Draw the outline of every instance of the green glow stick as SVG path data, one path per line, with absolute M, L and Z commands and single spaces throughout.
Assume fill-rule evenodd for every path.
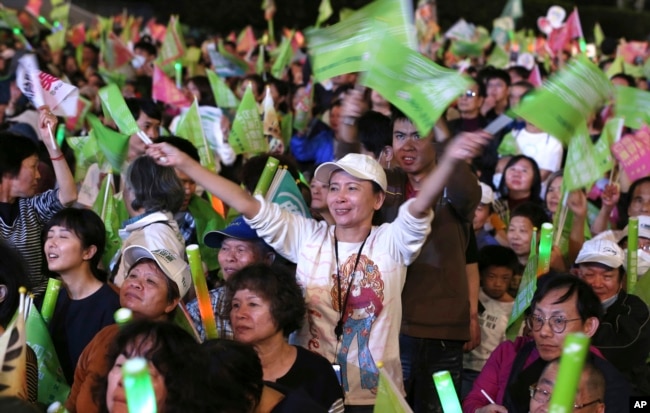
M 56 139 L 57 142 L 59 147 L 61 147 L 65 138 L 65 125 L 66 124 L 62 123 L 57 126 Z
M 54 312 L 59 293 L 62 283 L 61 281 L 53 278 L 50 278 L 48 281 L 47 287 L 42 306 L 41 310 L 41 314 L 46 324 L 48 324 L 52 317 Z
M 178 62 L 178 61 L 174 63 L 175 77 L 176 87 L 180 89 L 181 89 L 182 85 L 182 66 L 181 62 Z
M 133 315 L 132 310 L 131 310 L 127 308 L 119 308 L 114 314 L 114 319 L 116 323 L 120 328 L 125 326 L 127 324 L 133 319 Z
M 580 379 L 581 374 L 589 348 L 590 338 L 583 333 L 569 333 L 566 337 L 564 344 L 562 353 L 559 364 L 558 373 L 556 381 L 549 405 L 548 413 L 565 413 L 572 412 Z
M 254 190 L 253 195 L 260 195 L 265 196 L 269 188 L 277 170 L 279 165 L 279 160 L 273 157 L 269 157 L 262 173 Z
M 539 257 L 537 269 L 537 275 L 538 277 L 548 272 L 550 268 L 550 263 L 552 246 L 553 242 L 553 225 L 550 223 L 543 223 L 541 229 L 539 249 Z
M 123 381 L 126 395 L 128 411 L 130 413 L 156 413 L 157 409 L 156 398 L 148 366 L 147 360 L 141 357 L 137 357 L 132 359 L 127 360 L 122 367 Z
M 461 413 L 462 409 L 453 383 L 450 372 L 445 370 L 446 371 L 440 371 L 433 374 L 433 379 L 444 413 Z
M 206 280 L 202 265 L 199 248 L 197 244 L 192 244 L 186 247 L 186 251 L 191 272 L 192 278 L 196 293 L 199 310 L 207 339 L 211 339 L 218 338 L 218 334 L 215 317 L 212 308 L 210 297 L 208 292 Z
M 632 294 L 634 293 L 637 280 L 637 276 L 638 234 L 638 217 L 630 217 L 628 222 L 627 245 L 627 283 L 626 287 L 627 293 Z

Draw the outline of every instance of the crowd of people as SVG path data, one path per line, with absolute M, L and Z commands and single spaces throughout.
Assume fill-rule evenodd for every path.
M 0 334 L 7 329 L 18 306 L 18 286 L 29 287 L 40 310 L 50 277 L 63 282 L 47 327 L 70 395 L 63 401 L 68 412 L 127 412 L 122 365 L 136 356 L 146 359 L 159 412 L 373 412 L 382 373 L 392 380 L 416 413 L 444 411 L 431 375 L 448 370 L 465 413 L 545 412 L 554 389 L 563 342 L 568 334 L 582 332 L 592 340 L 578 388 L 574 410 L 626 412 L 630 395 L 650 395 L 650 303 L 627 289 L 629 278 L 642 280 L 650 267 L 650 176 L 630 182 L 621 166 L 589 187 L 565 193 L 563 185 L 567 146 L 531 122 L 516 117 L 506 128 L 489 135 L 483 128 L 537 89 L 527 80 L 532 69 L 513 62 L 503 69 L 487 65 L 484 57 L 474 58 L 466 72 L 471 82 L 427 134 L 421 134 L 414 120 L 375 91 L 359 85 L 358 73 L 343 74 L 323 82 L 314 82 L 307 48 L 299 48 L 279 76 L 272 76 L 268 50 L 244 50 L 228 39 L 205 38 L 196 67 L 181 73 L 179 90 L 198 105 L 206 148 L 196 148 L 179 124 L 187 109 L 152 100 L 152 82 L 160 43 L 147 34 L 132 45 L 133 59 L 118 71 L 125 79 L 119 86 L 141 133 L 130 136 L 119 172 L 82 158 L 67 140 L 53 140 L 52 133 L 61 122 L 48 107 L 37 107 L 17 88 L 16 60 L 26 52 L 23 40 L 0 29 L 0 128 Z M 266 89 L 271 95 L 279 118 L 294 119 L 285 143 L 271 145 L 271 154 L 236 153 L 228 141 L 236 110 L 219 106 L 207 72 L 217 70 L 210 54 L 219 42 L 222 54 L 239 55 L 250 71 L 224 79 L 231 92 L 241 100 L 249 85 L 260 106 Z M 94 43 L 52 52 L 42 33 L 25 31 L 43 70 L 76 86 L 105 127 L 117 130 L 115 120 L 104 115 L 98 91 L 116 78 L 106 75 L 105 58 Z M 509 321 L 537 232 L 545 222 L 563 222 L 565 228 L 552 247 L 549 272 L 541 276 L 515 341 L 505 339 Z M 312 214 L 299 215 L 253 191 L 270 156 L 277 158 L 295 182 Z M 184 249 L 194 243 L 199 247 L 218 338 L 209 336 Z M 28 391 L 17 395 L 36 412 L 46 407 L 37 392 L 37 354 L 29 350 L 24 373 Z M 91 210 L 103 196 L 102 185 L 112 185 L 120 233 L 109 236 L 106 214 Z M 637 272 L 628 271 L 628 220 L 638 217 Z M 609 78 L 613 84 L 648 90 L 648 79 L 618 72 Z M 604 108 L 587 120 L 592 141 L 598 141 L 610 111 Z M 598 63 L 604 72 L 612 65 L 615 51 L 603 45 Z M 112 317 L 120 307 L 131 310 L 132 320 L 121 326 Z M 92 131 L 89 122 L 80 122 L 67 136 L 86 136 Z M 215 168 L 201 164 L 200 149 L 212 152 Z M 440 64 L 455 67 L 449 52 L 439 54 Z M 504 155 L 502 141 L 515 141 L 516 151 Z M 562 70 L 565 57 L 551 61 L 551 71 Z M 18 401 L 0 396 L 0 405 L 18 406 Z

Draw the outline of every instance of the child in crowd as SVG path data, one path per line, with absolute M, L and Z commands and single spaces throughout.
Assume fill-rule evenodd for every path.
M 494 199 L 494 191 L 486 184 L 482 182 L 479 182 L 482 191 L 481 200 L 475 211 L 473 222 L 473 229 L 475 233 L 477 244 L 479 250 L 488 245 L 500 245 L 491 232 L 486 229 L 486 225 L 494 211 L 493 205 Z
M 481 286 L 479 292 L 479 322 L 481 329 L 481 344 L 470 352 L 464 354 L 462 380 L 462 398 L 471 390 L 473 382 L 482 369 L 493 350 L 505 339 L 505 332 L 515 299 L 508 292 L 512 278 L 517 273 L 519 264 L 516 255 L 512 249 L 498 245 L 488 245 L 479 251 L 479 269 Z

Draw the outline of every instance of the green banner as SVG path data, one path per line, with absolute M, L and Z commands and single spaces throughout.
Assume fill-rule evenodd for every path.
M 650 124 L 650 92 L 633 87 L 617 86 L 615 89 L 615 100 L 614 111 L 616 116 L 624 119 L 624 125 L 633 129 L 640 129 L 643 124 Z
M 588 188 L 603 175 L 606 170 L 603 170 L 604 164 L 597 157 L 586 123 L 582 123 L 578 128 L 568 147 L 567 156 L 564 172 L 564 177 L 563 184 L 566 190 L 570 192 L 577 189 Z
M 110 117 L 115 123 L 121 132 L 130 136 L 139 132 L 139 128 L 125 101 L 123 96 L 120 90 L 116 84 L 110 84 L 99 90 L 99 94 L 103 107 L 108 113 Z
M 613 95 L 612 85 L 601 70 L 584 56 L 580 55 L 569 63 L 566 67 L 548 80 L 542 87 L 526 97 L 519 106 L 512 109 L 514 113 L 567 144 L 578 128 L 592 113 L 603 105 L 607 99 Z
M 235 153 L 240 154 L 242 153 L 253 154 L 263 153 L 268 151 L 268 142 L 263 134 L 263 128 L 259 113 L 257 104 L 255 101 L 250 83 L 249 83 L 236 114 L 228 141 Z
M 612 154 L 611 147 L 614 143 L 620 139 L 623 127 L 623 118 L 610 118 L 606 123 L 601 133 L 600 137 L 594 146 L 594 155 L 600 169 L 606 171 L 611 170 L 614 166 L 614 159 Z
M 451 103 L 471 85 L 471 80 L 461 75 L 456 71 L 439 66 L 419 53 L 401 44 L 394 39 L 387 36 L 380 41 L 376 41 L 376 51 L 372 54 L 371 69 L 361 77 L 361 83 L 375 90 L 411 118 L 422 136 L 427 136 L 437 120 Z
M 412 49 L 417 50 L 413 21 L 412 10 L 409 2 L 402 0 L 376 0 L 356 11 L 337 24 L 324 29 L 310 29 L 305 32 L 309 46 L 309 52 L 312 58 L 314 78 L 319 82 L 341 74 L 365 71 L 368 66 L 368 50 L 374 47 L 378 39 L 384 35 L 389 35 L 394 38 L 400 43 Z

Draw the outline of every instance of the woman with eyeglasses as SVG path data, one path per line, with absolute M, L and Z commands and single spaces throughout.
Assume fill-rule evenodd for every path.
M 601 370 L 591 361 L 587 360 L 582 370 L 575 401 L 572 412 L 589 413 L 605 413 L 605 379 Z M 548 412 L 549 404 L 555 385 L 559 368 L 559 360 L 554 360 L 545 368 L 537 383 L 534 384 L 529 387 L 530 396 L 529 413 L 544 413 Z
M 550 274 L 540 278 L 529 308 L 525 314 L 526 325 L 531 331 L 530 336 L 519 337 L 514 341 L 505 341 L 496 348 L 475 381 L 472 389 L 463 402 L 463 411 L 467 413 L 524 413 L 528 411 L 530 399 L 530 386 L 535 384 L 546 366 L 561 355 L 565 338 L 568 334 L 579 332 L 591 337 L 595 334 L 602 316 L 602 309 L 600 301 L 589 285 L 577 277 L 569 274 Z M 608 407 L 608 412 L 627 412 L 628 400 L 631 394 L 631 389 L 624 376 L 611 364 L 605 360 L 598 349 L 591 347 L 588 357 L 603 373 L 607 385 L 604 401 Z

